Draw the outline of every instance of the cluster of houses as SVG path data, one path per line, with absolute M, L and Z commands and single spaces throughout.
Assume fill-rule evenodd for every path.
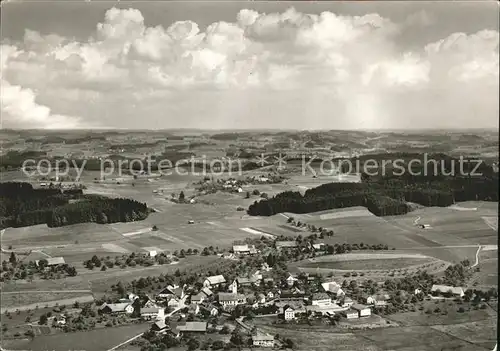
M 207 321 L 190 321 L 183 324 L 175 325 L 165 323 L 165 319 L 174 313 L 191 314 L 201 319 L 230 312 L 238 306 L 254 309 L 273 306 L 272 313 L 285 321 L 294 321 L 304 316 L 325 317 L 335 316 L 349 320 L 364 318 L 372 315 L 372 308 L 388 305 L 391 296 L 382 293 L 371 295 L 363 299 L 362 304 L 348 297 L 340 284 L 334 281 L 320 282 L 318 291 L 308 294 L 298 288 L 296 283 L 300 277 L 289 274 L 281 284 L 275 284 L 273 279 L 262 273 L 272 269 L 263 264 L 262 269 L 249 276 L 235 278 L 228 282 L 223 275 L 207 276 L 199 289 L 189 286 L 169 285 L 157 293 L 154 299 L 141 297 L 131 294 L 116 303 L 105 303 L 99 307 L 99 313 L 112 314 L 133 314 L 136 310 L 142 319 L 153 321 L 152 330 L 159 332 L 170 332 L 177 336 L 189 333 L 207 333 Z M 464 288 L 440 285 L 434 285 L 431 290 L 431 294 L 458 297 L 464 296 Z M 258 332 L 253 335 L 253 345 L 261 347 L 274 347 L 274 337 Z M 233 245 L 233 252 L 239 254 L 251 254 L 256 248 L 251 245 Z M 254 292 L 253 286 L 266 286 L 259 292 Z M 313 282 L 318 277 L 306 276 L 308 281 Z M 280 242 L 284 247 L 288 247 L 286 242 Z M 414 294 L 422 293 L 418 288 Z M 170 313 L 166 313 L 167 308 Z

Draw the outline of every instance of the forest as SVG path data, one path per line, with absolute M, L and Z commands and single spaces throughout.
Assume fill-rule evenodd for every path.
M 13 227 L 21 227 L 42 224 L 46 224 L 50 227 L 57 227 L 79 223 L 94 222 L 101 224 L 142 220 L 146 218 L 150 212 L 146 204 L 134 200 L 121 198 L 109 198 L 98 195 L 85 195 L 81 189 L 62 190 L 58 188 L 34 189 L 30 183 L 17 182 L 0 183 L 0 228 Z
M 361 183 L 329 183 L 307 190 L 303 196 L 300 192 L 286 191 L 271 198 L 261 200 L 250 205 L 247 211 L 249 215 L 270 216 L 281 212 L 302 213 L 308 213 L 331 209 L 359 206 L 364 206 L 371 212 L 378 216 L 400 215 L 408 212 L 412 209 L 411 202 L 425 206 L 447 207 L 457 202 L 468 201 L 498 201 L 498 174 L 484 166 L 482 175 L 478 176 L 411 175 L 410 174 L 399 176 L 394 175 L 376 176 L 361 175 Z

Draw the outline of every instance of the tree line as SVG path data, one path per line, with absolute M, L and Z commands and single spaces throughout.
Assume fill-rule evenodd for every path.
M 370 176 L 363 174 L 361 178 L 361 183 L 334 183 L 324 184 L 312 189 L 307 190 L 303 196 L 300 192 L 286 191 L 278 194 L 272 198 L 261 200 L 250 205 L 247 212 L 251 215 L 270 216 L 281 212 L 304 213 L 315 212 L 324 210 L 357 206 L 366 207 L 369 211 L 378 216 L 384 216 L 405 214 L 411 210 L 410 202 L 426 206 L 447 207 L 459 201 L 498 201 L 498 173 L 486 171 L 481 176 L 459 176 L 427 175 L 417 176 L 409 175 L 397 176 L 393 175 L 383 176 Z
M 150 211 L 146 204 L 131 199 L 119 198 L 109 198 L 98 195 L 84 195 L 81 189 L 64 190 L 55 188 L 41 189 L 34 189 L 30 183 L 9 182 L 0 184 L 0 228 L 13 227 L 21 227 L 42 224 L 46 224 L 50 227 L 57 227 L 74 224 L 92 222 L 103 224 L 108 223 L 136 221 L 146 219 Z

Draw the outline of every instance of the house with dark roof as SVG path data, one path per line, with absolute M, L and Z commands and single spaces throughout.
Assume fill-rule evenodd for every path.
M 351 307 L 351 309 L 357 311 L 359 315 L 359 317 L 366 317 L 371 315 L 371 311 L 370 307 L 360 304 L 353 304 Z
M 168 325 L 166 324 L 164 320 L 161 320 L 156 322 L 151 326 L 151 330 L 157 332 L 163 332 L 169 329 Z
M 206 295 L 201 292 L 197 293 L 199 294 L 192 295 L 190 296 L 190 300 L 192 304 L 202 304 L 206 297 Z
M 207 322 L 206 322 L 190 321 L 192 322 L 187 322 L 183 325 L 179 325 L 176 327 L 176 331 L 181 335 L 186 334 L 202 334 L 207 332 Z
M 233 308 L 238 305 L 245 304 L 246 302 L 246 296 L 241 294 L 225 293 L 219 293 L 217 297 L 217 299 L 219 303 L 225 310 Z
M 111 304 L 103 303 L 98 309 L 98 313 L 103 314 L 131 314 L 134 312 L 134 308 L 130 302 L 126 303 L 117 303 Z
M 202 287 L 201 293 L 203 293 L 206 297 L 210 297 L 214 294 L 213 293 L 208 287 L 204 287 L 203 289 Z

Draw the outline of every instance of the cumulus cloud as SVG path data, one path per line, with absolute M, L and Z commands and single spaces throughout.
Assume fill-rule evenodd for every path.
M 197 23 L 188 20 L 176 22 L 167 27 L 147 27 L 140 10 L 111 8 L 87 41 L 78 42 L 59 33 L 44 36 L 32 30 L 27 30 L 23 42 L 9 46 L 10 54 L 2 54 L 2 89 L 2 113 L 7 115 L 3 126 L 43 124 L 47 127 L 73 127 L 83 124 L 106 124 L 133 128 L 142 127 L 242 127 L 352 128 L 433 127 L 437 120 L 450 127 L 459 113 L 480 113 L 484 122 L 490 125 L 497 123 L 498 105 L 495 93 L 498 89 L 498 31 L 485 30 L 473 34 L 455 33 L 411 52 L 404 52 L 398 47 L 396 38 L 409 27 L 431 25 L 435 22 L 432 16 L 424 12 L 409 15 L 401 24 L 375 14 L 356 16 L 342 16 L 329 12 L 318 14 L 303 14 L 292 8 L 281 13 L 259 13 L 253 10 L 241 10 L 232 23 L 216 22 L 201 30 Z M 64 90 L 78 93 L 65 94 L 63 99 L 57 99 L 54 92 Z M 443 99 L 433 101 L 433 109 L 428 108 L 429 99 L 437 95 Z M 39 105 L 36 98 L 43 95 L 46 106 Z M 480 91 L 469 94 L 472 85 Z M 56 115 L 51 111 L 68 111 Z M 80 118 L 66 117 L 66 113 Z M 236 126 L 230 121 L 239 120 Z

